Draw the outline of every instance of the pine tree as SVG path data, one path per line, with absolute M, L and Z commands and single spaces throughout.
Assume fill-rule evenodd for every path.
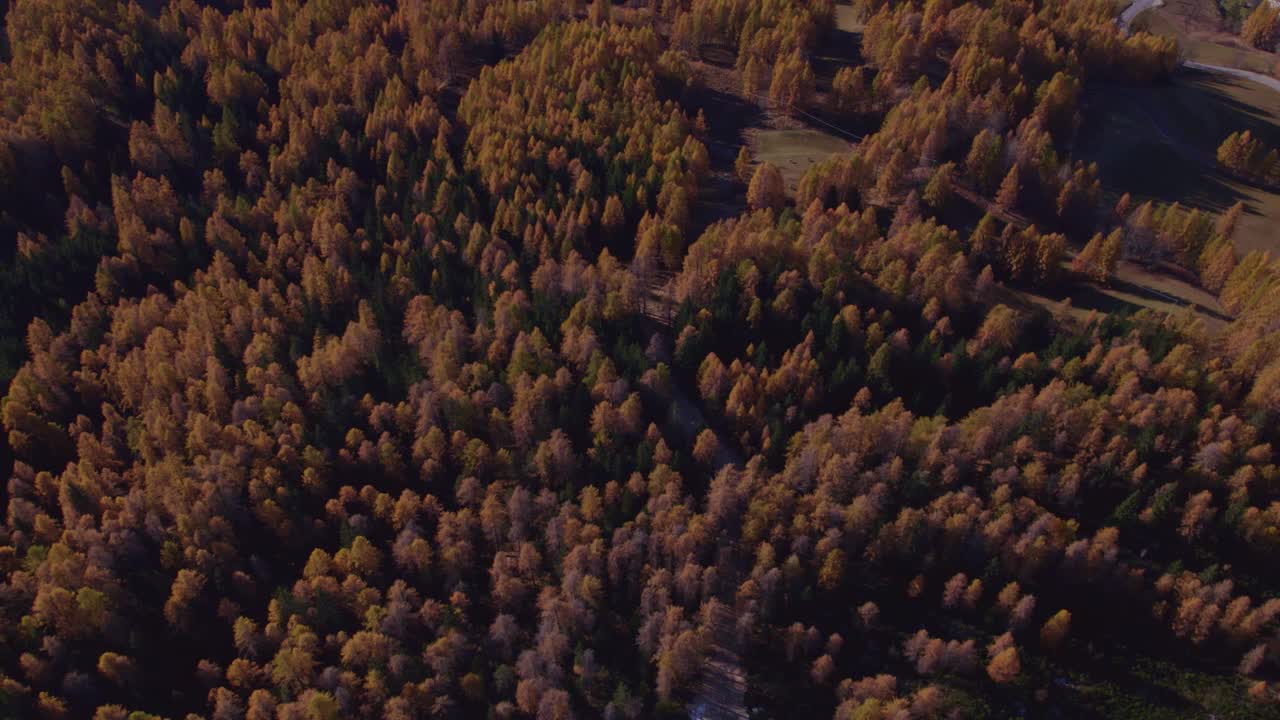
M 759 94 L 762 69 L 760 64 L 756 57 L 752 54 L 748 58 L 745 64 L 741 69 L 742 94 L 750 102 L 756 102 Z
M 997 238 L 999 237 L 996 225 L 997 220 L 988 212 L 982 218 L 975 227 L 969 238 L 969 249 L 970 253 L 979 257 L 993 258 L 997 248 Z
M 922 150 L 922 162 L 929 164 L 936 162 L 942 155 L 946 148 L 947 140 L 947 127 L 945 115 L 941 115 L 934 123 L 929 133 L 926 137 Z
M 1244 202 L 1238 201 L 1219 217 L 1214 229 L 1216 235 L 1229 239 L 1233 236 L 1236 227 L 1244 211 Z
M 1130 193 L 1124 193 L 1118 200 L 1114 210 L 1115 219 L 1119 222 L 1125 222 L 1132 208 L 1132 199 Z
M 1064 609 L 1058 612 L 1045 622 L 1040 631 L 1041 645 L 1050 650 L 1055 650 L 1060 647 L 1070 630 L 1072 616 L 1070 612 Z
M 831 96 L 835 112 L 845 116 L 851 116 L 860 111 L 866 104 L 867 85 L 865 72 L 862 68 L 844 67 L 837 72 L 832 82 Z
M 909 168 L 910 163 L 905 152 L 899 148 L 890 158 L 888 162 L 881 170 L 873 193 L 880 203 L 886 205 L 890 203 L 900 190 Z
M 1201 282 L 1206 288 L 1215 293 L 1221 293 L 1238 263 L 1237 255 L 1232 242 L 1225 238 L 1220 238 L 1205 251 L 1209 256 L 1201 275 Z
M 609 23 L 612 18 L 612 0 L 593 0 L 589 9 L 589 18 L 590 22 L 597 25 Z
M 1239 132 L 1233 132 L 1221 143 L 1216 152 L 1216 157 L 1219 164 L 1231 170 L 1239 171 L 1243 164 L 1241 136 Z
M 713 431 L 709 429 L 704 429 L 697 437 L 693 451 L 693 455 L 696 460 L 701 463 L 708 466 L 712 464 L 719 450 L 719 443 Z
M 988 191 L 993 185 L 998 177 L 1000 158 L 1004 146 L 1000 136 L 988 129 L 985 129 L 975 137 L 965 162 L 966 173 L 979 190 Z
M 1122 229 L 1116 227 L 1106 238 L 1103 244 L 1099 258 L 1099 262 L 1107 277 L 1114 275 L 1123 251 L 1124 233 Z
M 604 228 L 608 230 L 613 230 L 618 228 L 623 225 L 625 221 L 625 217 L 621 201 L 617 195 L 610 195 L 606 202 L 601 222 Z

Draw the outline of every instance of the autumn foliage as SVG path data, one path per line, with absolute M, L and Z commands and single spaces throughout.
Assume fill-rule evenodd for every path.
M 1056 694 L 1062 667 L 1089 674 L 1096 654 L 1196 655 L 1242 712 L 1271 712 L 1280 614 L 1270 555 L 1279 549 L 1280 263 L 1265 253 L 1238 254 L 1231 239 L 1243 205 L 1219 213 L 1153 202 L 1102 208 L 1101 170 L 1071 157 L 1087 84 L 1108 71 L 1142 83 L 1171 71 L 1176 54 L 1167 40 L 1117 30 L 1109 2 L 861 2 L 864 62 L 826 73 L 815 53 L 831 32 L 836 7 L 824 1 L 610 3 L 516 2 L 15 2 L 7 3 L 0 71 L 0 233 L 16 239 L 0 256 L 4 373 L 0 578 L 0 716 L 56 718 L 641 718 L 678 716 L 704 692 L 708 659 L 737 655 L 749 678 L 771 678 L 749 701 L 773 717 L 964 718 L 976 699 L 1004 715 Z M 867 138 L 813 167 L 795 188 L 688 110 L 705 46 L 733 49 L 735 81 L 764 110 L 867 123 Z M 1109 281 L 1124 260 L 1177 264 L 1217 295 L 1232 318 L 1215 336 L 1191 316 L 1056 316 L 1020 300 L 1016 290 Z M 1219 159 L 1236 172 L 1261 173 L 1269 155 L 1250 135 L 1232 135 Z

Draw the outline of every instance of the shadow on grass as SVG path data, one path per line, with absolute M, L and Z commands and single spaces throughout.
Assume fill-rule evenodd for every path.
M 1081 282 L 1082 283 L 1063 283 L 1047 287 L 1038 287 L 1033 290 L 1025 288 L 1011 288 L 1011 289 L 1059 302 L 1070 298 L 1072 307 L 1086 311 L 1093 310 L 1108 314 L 1132 314 L 1143 308 L 1139 305 L 1108 294 L 1095 285 Z
M 863 63 L 862 54 L 862 38 L 860 34 L 839 29 L 833 27 L 821 40 L 810 59 L 817 87 L 823 91 L 829 91 L 835 74 L 844 67 L 854 67 Z
M 705 115 L 709 132 L 705 142 L 707 146 L 713 170 L 731 170 L 739 148 L 745 143 L 744 131 L 760 124 L 763 114 L 759 106 L 737 95 L 707 87 L 701 87 L 688 93 L 680 101 L 688 113 L 693 116 L 700 111 Z
M 704 182 L 698 196 L 691 205 L 691 219 L 688 237 L 692 242 L 711 224 L 740 214 L 745 208 L 745 187 L 735 177 L 734 164 L 739 150 L 746 143 L 745 130 L 760 124 L 763 114 L 758 106 L 736 95 L 712 88 L 704 87 L 689 93 L 681 101 L 689 114 L 702 112 L 708 124 L 708 134 L 705 138 L 712 173 Z
M 1076 156 L 1098 162 L 1104 183 L 1115 191 L 1220 212 L 1246 197 L 1237 187 L 1269 190 L 1231 177 L 1215 166 L 1216 147 L 1232 132 L 1247 130 L 1266 142 L 1280 145 L 1280 127 L 1276 122 L 1280 101 L 1272 99 L 1265 88 L 1253 88 L 1250 83 L 1210 73 L 1183 69 L 1168 82 L 1150 86 L 1100 85 L 1090 90 L 1085 99 L 1087 119 L 1077 136 Z
M 1269 144 L 1280 144 L 1280 98 L 1274 91 L 1244 79 L 1193 69 L 1183 68 L 1173 80 L 1172 85 L 1179 86 L 1187 104 L 1194 108 L 1198 107 L 1212 114 L 1218 130 L 1248 130 Z
M 1114 277 L 1111 281 L 1111 287 L 1117 291 L 1136 296 L 1155 302 L 1163 302 L 1185 307 L 1190 307 L 1200 314 L 1225 322 L 1230 322 L 1233 318 L 1219 311 L 1201 304 L 1171 295 L 1143 286 Z
M 862 115 L 847 117 L 832 112 L 826 107 L 810 107 L 805 110 L 805 114 L 796 113 L 793 117 L 808 129 L 832 135 L 847 142 L 857 143 L 880 128 L 880 119 L 874 115 Z
M 1149 307 L 1139 303 L 1129 301 L 1107 292 L 1103 288 L 1087 282 L 1061 284 L 1044 288 L 1036 288 L 1032 293 L 1043 298 L 1055 301 L 1070 299 L 1072 308 L 1088 311 L 1093 310 L 1108 314 L 1132 314 Z M 1202 315 L 1224 322 L 1230 322 L 1233 318 L 1215 309 L 1143 286 L 1116 278 L 1111 279 L 1109 289 L 1151 302 L 1191 308 Z

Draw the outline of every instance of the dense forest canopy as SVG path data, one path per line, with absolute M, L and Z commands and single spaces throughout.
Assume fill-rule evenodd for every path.
M 758 718 L 1138 717 L 1154 702 L 1176 717 L 1201 717 L 1145 688 L 1137 672 L 1171 674 L 1222 717 L 1280 717 L 1280 586 L 1271 570 L 1280 545 L 1280 261 L 1232 244 L 1241 205 L 1219 212 L 1108 195 L 1096 165 L 1072 157 L 1087 90 L 1097 83 L 1159 84 L 1178 64 L 1172 40 L 1118 28 L 1110 0 L 661 1 L 15 0 L 0 3 L 5 35 L 0 60 L 0 381 L 4 386 L 0 552 L 0 718 L 239 719 L 689 717 L 704 697 L 710 658 L 730 646 L 750 679 L 745 702 Z M 1197 314 L 1058 314 L 1024 301 L 1022 291 L 1110 281 L 1122 259 L 1167 265 L 1218 297 L 1231 316 L 1213 328 Z M 871 130 L 786 188 L 780 169 L 724 135 L 700 108 L 729 97 L 771 114 Z M 1240 173 L 1275 176 L 1274 152 L 1243 132 L 1225 141 L 1217 159 Z M 830 43 L 856 43 L 861 62 L 827 68 Z M 741 200 L 728 216 L 708 211 L 719 186 Z M 862 19 L 857 36 L 835 27 L 844 12 Z

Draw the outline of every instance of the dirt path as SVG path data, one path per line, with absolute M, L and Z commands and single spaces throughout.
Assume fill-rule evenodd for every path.
M 990 214 L 997 219 L 1020 230 L 1026 229 L 1030 224 L 1027 219 L 1000 207 L 985 196 L 964 184 L 958 182 L 953 185 L 953 191 L 956 196 L 968 202 L 984 212 Z
M 687 706 L 692 720 L 747 720 L 746 701 L 746 674 L 741 661 L 737 627 L 739 616 L 734 597 L 743 575 L 732 536 L 722 532 L 717 552 L 717 567 L 722 573 L 719 602 L 712 608 L 710 622 L 712 633 L 711 646 L 706 657 L 702 675 L 693 688 L 694 693 Z M 709 426 L 700 408 L 677 383 L 673 383 L 669 421 L 691 446 L 701 431 Z M 713 463 L 716 472 L 726 465 L 742 468 L 745 460 L 730 439 L 717 432 L 719 449 Z
M 1133 20 L 1145 10 L 1162 6 L 1163 4 L 1162 0 L 1136 0 L 1123 11 L 1119 18 L 1119 24 L 1122 30 L 1126 32 L 1130 31 Z
M 1260 73 L 1238 68 L 1203 63 L 1186 59 L 1182 64 L 1183 67 L 1211 73 L 1230 76 L 1255 82 L 1273 91 L 1280 92 L 1280 79 Z M 1125 33 L 1131 32 L 1133 21 L 1143 12 L 1163 6 L 1163 0 L 1136 0 L 1124 10 L 1118 19 L 1118 24 Z
M 703 676 L 695 686 L 695 695 L 688 705 L 690 720 L 747 720 L 749 716 L 745 706 L 746 676 L 741 664 L 741 660 L 735 648 L 737 614 L 732 607 L 722 602 L 716 604 L 712 611 L 711 626 L 713 631 L 712 645 L 705 664 Z
M 693 695 L 687 705 L 691 720 L 747 720 L 746 696 L 746 674 L 741 660 L 737 626 L 739 616 L 735 600 L 736 591 L 742 581 L 743 571 L 736 552 L 735 539 L 728 533 L 721 533 L 717 549 L 716 567 L 723 573 L 720 583 L 719 602 L 711 610 L 710 624 L 712 632 L 711 645 L 704 663 L 702 675 L 693 687 Z M 712 464 L 714 473 L 726 466 L 744 467 L 745 458 L 731 439 L 709 424 L 699 405 L 677 381 L 672 383 L 667 422 L 679 434 L 686 445 L 692 446 L 702 431 L 709 428 L 716 433 L 719 447 Z M 669 328 L 675 313 L 674 277 L 664 277 L 654 283 L 647 294 L 645 315 L 652 321 Z
M 1193 61 L 1187 61 L 1183 63 L 1183 67 L 1240 78 L 1257 83 L 1274 91 L 1280 92 L 1280 80 L 1263 74 L 1241 69 L 1200 63 Z

